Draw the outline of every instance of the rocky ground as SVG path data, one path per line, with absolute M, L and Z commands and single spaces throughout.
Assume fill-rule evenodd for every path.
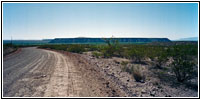
M 105 58 L 96 58 L 92 56 L 90 52 L 79 55 L 80 57 L 79 58 L 83 60 L 87 60 L 85 61 L 90 63 L 88 64 L 97 70 L 108 80 L 111 82 L 107 84 L 113 84 L 118 88 L 125 92 L 126 96 L 148 97 L 197 97 L 198 95 L 198 83 L 197 78 L 192 79 L 190 84 L 177 82 L 176 79 L 168 68 L 167 67 L 165 71 L 161 69 L 159 69 L 154 66 L 154 62 L 148 59 L 144 61 L 146 63 L 141 64 L 133 63 L 129 60 L 127 59 L 119 58 L 115 57 L 107 59 Z M 122 70 L 122 66 L 121 62 L 124 61 L 131 62 L 127 64 L 127 67 L 131 66 L 135 66 L 137 65 L 143 68 L 143 69 L 141 73 L 145 73 L 146 78 L 144 82 L 136 82 L 133 76 L 127 72 L 123 71 Z

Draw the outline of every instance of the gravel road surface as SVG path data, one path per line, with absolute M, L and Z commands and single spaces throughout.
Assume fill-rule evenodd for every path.
M 6 97 L 68 97 L 72 96 L 72 97 L 101 96 L 113 96 L 111 95 L 107 95 L 110 93 L 107 93 L 113 90 L 111 89 L 106 89 L 103 84 L 97 79 L 102 79 L 102 82 L 104 82 L 104 80 L 98 76 L 99 77 L 92 77 L 98 75 L 91 75 L 91 72 L 86 72 L 86 68 L 82 67 L 85 72 L 83 72 L 79 69 L 78 71 L 77 69 L 77 65 L 73 63 L 71 58 L 66 55 L 63 54 L 58 52 L 48 50 L 38 49 L 35 47 L 30 47 L 28 48 L 22 48 L 20 52 L 13 55 L 8 56 L 4 57 L 3 62 L 3 96 Z

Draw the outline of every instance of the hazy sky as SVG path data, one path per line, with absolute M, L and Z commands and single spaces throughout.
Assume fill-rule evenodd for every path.
M 3 3 L 3 39 L 10 39 L 12 35 L 13 39 L 42 39 L 53 38 L 84 37 L 111 37 L 112 35 L 115 37 L 166 37 L 170 39 L 175 39 L 189 37 L 198 37 L 198 3 Z

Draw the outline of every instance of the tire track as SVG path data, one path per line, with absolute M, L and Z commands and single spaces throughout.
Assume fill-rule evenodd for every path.
M 30 57 L 22 61 L 19 61 L 20 62 L 16 64 L 15 63 L 10 65 L 6 65 L 5 63 L 5 66 L 4 73 L 8 73 L 9 71 L 13 71 L 18 69 L 22 66 L 26 65 L 28 61 L 29 62 L 30 62 L 34 59 L 38 59 L 36 58 L 40 57 L 40 55 L 35 55 L 32 57 Z M 6 68 L 8 67 L 6 66 L 12 66 L 10 67 Z M 18 62 L 18 61 L 17 61 L 17 62 Z
M 78 81 L 78 74 L 76 74 L 76 70 L 74 68 L 73 70 L 74 66 L 71 62 L 70 63 L 67 57 L 59 53 L 53 52 L 56 57 L 57 60 L 55 61 L 57 62 L 55 68 L 53 75 L 51 77 L 50 81 L 47 86 L 47 88 L 44 95 L 46 97 L 76 97 L 80 96 L 81 87 L 80 83 L 82 82 Z
M 22 62 L 20 63 L 28 62 L 26 61 L 32 59 L 33 56 L 37 57 L 38 53 L 35 51 L 30 51 L 30 49 L 24 48 L 21 50 L 22 51 L 18 53 L 10 56 L 9 57 L 5 57 L 5 59 L 3 59 L 3 64 L 4 64 L 7 66 L 3 69 L 6 69 L 12 67 L 14 66 L 12 65 L 16 65 L 16 62 Z M 32 55 L 34 53 L 37 55 Z M 26 57 L 26 59 L 23 58 Z M 33 53 L 30 53 L 31 52 Z
M 53 62 L 45 59 L 48 57 L 48 51 L 41 50 L 34 48 L 23 48 L 23 49 L 20 54 L 23 54 L 21 55 L 14 55 L 20 57 L 24 56 L 24 59 L 20 58 L 21 62 L 20 63 L 19 58 L 16 62 L 16 58 L 18 57 L 10 58 L 6 58 L 8 59 L 4 60 L 3 71 L 3 96 L 15 96 L 16 94 L 20 94 L 19 91 L 24 88 L 21 87 L 27 86 L 28 87 L 34 84 L 30 84 L 22 83 L 22 81 L 26 80 L 30 80 L 32 83 L 34 78 L 43 73 L 45 74 L 47 72 L 39 69 L 42 69 L 45 65 L 49 70 L 51 72 L 49 68 L 50 68 L 55 65 L 50 65 L 46 66 L 49 62 Z M 14 62 L 11 64 L 5 65 L 10 62 Z M 27 53 L 25 52 L 29 52 L 29 54 L 25 55 L 23 55 Z M 28 79 L 25 77 L 29 76 L 29 78 Z M 32 90 L 34 89 L 30 89 L 28 90 Z M 29 83 L 28 81 L 27 83 Z M 36 84 L 38 84 L 37 82 Z M 34 86 L 33 88 L 35 88 Z M 33 52 L 30 52 L 31 51 Z M 50 56 L 50 53 L 49 55 Z M 52 57 L 49 57 L 50 58 Z M 29 59 L 26 59 L 27 58 Z
M 6 79 L 5 78 L 3 83 L 4 85 L 4 90 L 5 88 L 4 93 L 6 93 L 10 91 L 12 91 L 12 89 L 5 89 L 8 88 L 11 86 L 13 85 L 11 84 L 14 84 L 19 78 L 24 76 L 30 69 L 31 71 L 31 68 L 35 66 L 35 64 L 36 66 L 39 61 L 40 63 L 40 60 L 36 59 L 34 61 L 24 66 L 23 68 L 15 70 L 15 71 L 9 74 L 8 74 L 5 76 L 3 76 L 7 78 Z M 13 77 L 10 77 L 11 76 Z

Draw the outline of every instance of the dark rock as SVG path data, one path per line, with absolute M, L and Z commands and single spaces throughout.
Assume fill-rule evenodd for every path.
M 155 96 L 156 92 L 157 91 L 151 91 L 150 95 L 153 96 Z
M 171 95 L 166 94 L 165 98 L 166 97 L 171 97 Z

